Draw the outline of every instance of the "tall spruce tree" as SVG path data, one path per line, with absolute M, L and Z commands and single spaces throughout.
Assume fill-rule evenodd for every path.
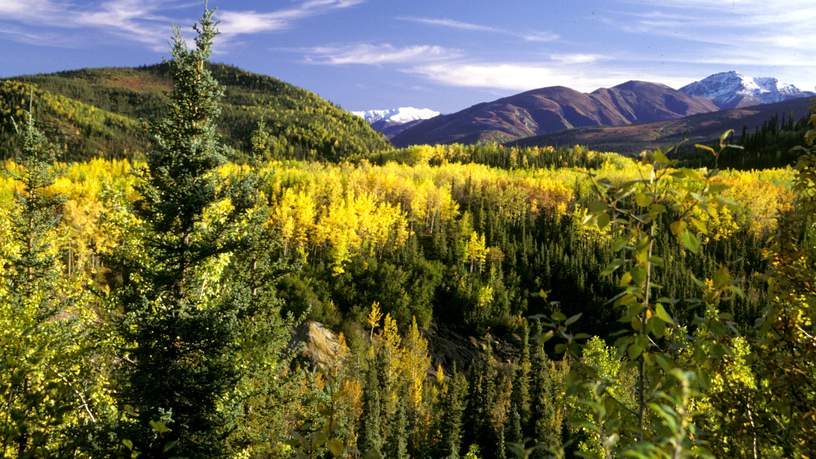
M 387 447 L 387 453 L 386 457 L 397 459 L 406 459 L 409 457 L 408 450 L 408 439 L 409 435 L 408 422 L 408 409 L 407 405 L 411 399 L 406 386 L 403 386 L 399 392 L 396 410 L 390 435 Z
M 367 377 L 364 395 L 363 420 L 362 436 L 360 440 L 360 450 L 367 457 L 382 457 L 383 440 L 382 433 L 382 422 L 380 384 L 377 367 L 371 358 L 367 372 Z
M 215 126 L 222 89 L 208 69 L 207 64 L 217 32 L 212 10 L 206 9 L 195 29 L 197 33 L 194 47 L 189 50 L 180 32 L 176 30 L 170 66 L 174 84 L 167 116 L 153 126 L 154 149 L 147 159 L 148 167 L 137 187 L 142 197 L 134 207 L 139 220 L 132 228 L 136 237 L 123 244 L 119 260 L 123 281 L 114 295 L 123 312 L 120 330 L 124 343 L 125 363 L 122 368 L 121 402 L 131 416 L 123 432 L 124 439 L 145 456 L 183 455 L 193 457 L 215 457 L 224 455 L 227 430 L 234 430 L 236 411 L 220 409 L 224 400 L 239 381 L 241 319 L 247 305 L 247 295 L 229 287 L 226 282 L 236 250 L 242 246 L 240 225 L 244 218 L 247 203 L 224 197 L 213 171 L 224 161 Z
M 467 380 L 454 364 L 452 375 L 446 385 L 446 391 L 443 398 L 441 406 L 441 423 L 440 432 L 441 442 L 437 457 L 451 459 L 459 459 L 463 433 L 463 417 L 465 410 L 466 396 L 468 392 L 468 384 Z

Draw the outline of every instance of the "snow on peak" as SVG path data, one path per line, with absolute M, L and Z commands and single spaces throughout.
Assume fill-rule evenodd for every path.
M 751 77 L 735 71 L 729 71 L 715 74 L 681 88 L 682 92 L 692 96 L 698 96 L 710 99 L 721 108 L 731 108 L 735 107 L 779 102 L 793 98 L 808 97 L 811 93 L 801 91 L 793 85 L 780 82 L 777 78 L 769 77 Z
M 354 111 L 353 114 L 361 117 L 372 124 L 376 122 L 382 121 L 389 124 L 404 124 L 412 121 L 428 119 L 439 115 L 439 112 L 427 108 L 403 107 L 398 108 L 369 110 L 365 111 Z

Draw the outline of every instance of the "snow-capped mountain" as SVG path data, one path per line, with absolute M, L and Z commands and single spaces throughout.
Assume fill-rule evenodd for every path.
M 380 121 L 384 121 L 396 124 L 406 123 L 411 121 L 428 119 L 439 115 L 440 113 L 427 108 L 403 107 L 388 109 L 379 109 L 363 111 L 354 111 L 352 113 L 363 118 L 370 123 L 374 123 Z
M 679 90 L 689 95 L 702 97 L 712 100 L 720 109 L 725 109 L 779 102 L 796 98 L 811 97 L 816 95 L 812 92 L 802 91 L 793 85 L 781 82 L 777 78 L 767 77 L 751 77 L 735 71 L 716 73 L 704 79 L 690 84 Z
M 398 134 L 404 130 L 424 120 L 438 116 L 440 113 L 431 109 L 410 107 L 398 107 L 400 108 L 370 110 L 366 111 L 354 111 L 353 114 L 361 117 L 371 124 L 374 129 L 381 132 L 390 138 Z

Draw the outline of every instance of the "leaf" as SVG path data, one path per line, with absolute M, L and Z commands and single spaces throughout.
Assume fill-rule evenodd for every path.
M 645 193 L 639 193 L 635 195 L 635 200 L 638 206 L 643 207 L 647 207 L 652 202 L 649 196 Z
M 133 442 L 129 439 L 123 439 L 122 442 L 122 444 L 130 450 L 133 450 Z
M 727 267 L 723 265 L 718 269 L 714 275 L 713 281 L 716 288 L 721 288 L 726 286 L 731 283 L 731 276 L 729 271 Z
M 597 215 L 596 220 L 597 224 L 600 229 L 604 229 L 610 222 L 611 221 L 610 217 L 607 212 L 602 212 Z
M 625 287 L 631 284 L 632 280 L 632 274 L 629 272 L 625 272 L 621 277 L 619 284 L 620 287 Z
M 557 321 L 563 321 L 567 319 L 567 317 L 562 313 L 558 311 L 557 311 L 551 314 L 551 316 L 552 320 Z
M 546 343 L 548 341 L 554 336 L 554 331 L 550 330 L 541 335 L 538 341 L 542 344 Z
M 333 456 L 338 457 L 342 455 L 344 451 L 344 445 L 339 439 L 333 438 L 327 442 L 327 447 Z
M 678 236 L 686 230 L 687 226 L 686 222 L 681 220 L 679 220 L 670 224 L 670 229 L 672 233 L 676 236 Z
M 164 446 L 163 451 L 165 453 L 166 453 L 172 450 L 177 446 L 178 442 L 178 440 L 174 440 L 169 442 Z
M 607 206 L 606 203 L 600 200 L 592 200 L 588 205 L 589 211 L 594 214 L 597 214 L 606 210 L 607 210 Z
M 684 247 L 690 251 L 695 254 L 699 254 L 700 248 L 700 242 L 698 238 L 690 231 L 686 230 L 681 233 L 678 238 Z
M 716 155 L 716 151 L 711 147 L 706 145 L 699 144 L 695 144 L 695 148 L 699 149 L 700 150 L 706 151 L 712 154 L 712 155 Z
M 565 320 L 564 324 L 567 326 L 568 326 L 574 323 L 579 320 L 582 315 L 582 313 L 578 313 L 578 314 L 572 316 Z
M 659 149 L 654 151 L 654 155 L 655 163 L 668 164 L 666 165 L 671 164 L 671 162 L 667 156 Z
M 673 320 L 663 306 L 663 305 L 658 303 L 655 308 L 655 315 L 661 320 L 665 322 L 670 324 L 674 324 Z
M 151 420 L 150 419 L 149 424 L 152 430 L 157 433 L 160 434 L 166 433 L 171 431 L 171 429 L 166 426 L 164 422 L 161 421 Z
M 634 343 L 628 347 L 627 352 L 628 355 L 630 359 L 634 360 L 635 359 L 641 355 L 643 351 L 643 347 L 639 344 L 638 343 Z
M 721 135 L 719 139 L 719 143 L 721 148 L 725 148 L 727 139 L 734 133 L 734 129 L 729 129 L 724 132 Z

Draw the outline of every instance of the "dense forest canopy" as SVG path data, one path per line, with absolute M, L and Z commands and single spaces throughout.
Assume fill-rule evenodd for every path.
M 217 32 L 212 11 L 204 13 L 193 48 L 176 35 L 172 62 L 142 69 L 81 71 L 2 82 L 4 158 L 0 187 L 0 450 L 7 457 L 437 457 L 441 458 L 576 457 L 808 457 L 816 447 L 816 257 L 814 132 L 791 120 L 698 147 L 709 167 L 687 168 L 658 149 L 636 159 L 583 149 L 450 145 L 391 149 L 359 120 L 277 80 L 207 63 Z M 796 168 L 728 169 L 737 152 L 752 157 L 770 137 L 786 144 L 801 130 Z M 84 145 L 66 145 L 60 132 L 85 128 Z M 139 144 L 145 150 L 130 160 L 120 146 Z M 83 158 L 88 151 L 101 152 L 98 158 L 74 162 L 57 160 Z M 141 134 L 139 117 L 150 118 L 149 136 Z

